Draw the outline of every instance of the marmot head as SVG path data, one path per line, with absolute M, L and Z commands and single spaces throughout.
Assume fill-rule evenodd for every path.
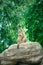
M 16 27 L 21 28 L 21 24 L 17 24 L 19 25 Z

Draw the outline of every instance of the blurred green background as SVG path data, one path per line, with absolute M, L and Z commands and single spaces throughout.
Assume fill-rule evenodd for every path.
M 22 24 L 22 27 L 27 37 L 27 41 L 34 41 L 39 42 L 42 46 L 43 48 L 43 0 L 0 0 L 0 53 L 10 46 L 12 44 L 16 44 L 17 43 L 18 31 L 17 25 L 20 23 Z

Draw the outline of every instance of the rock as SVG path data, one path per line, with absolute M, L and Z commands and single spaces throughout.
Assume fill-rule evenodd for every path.
M 41 51 L 42 56 L 42 60 L 41 65 L 43 65 L 43 48 Z
M 0 54 L 0 65 L 30 65 L 34 64 L 35 65 L 39 65 L 40 64 L 41 65 L 42 64 L 41 60 L 42 62 L 42 57 L 43 57 L 41 53 L 42 48 L 40 44 L 37 42 L 28 42 L 20 44 L 20 46 L 18 50 L 17 48 L 17 44 L 14 44 L 12 45 L 7 49 Z

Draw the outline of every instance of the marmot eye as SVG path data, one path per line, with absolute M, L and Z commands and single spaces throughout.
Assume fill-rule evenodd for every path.
M 18 23 L 18 27 L 21 27 L 20 23 L 19 25 Z

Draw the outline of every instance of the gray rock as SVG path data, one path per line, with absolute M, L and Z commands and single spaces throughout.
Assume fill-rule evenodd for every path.
M 0 65 L 35 65 L 39 64 L 42 65 L 42 59 L 43 55 L 42 57 L 42 51 L 41 53 L 42 48 L 40 44 L 37 42 L 27 42 L 25 43 L 21 43 L 19 49 L 17 49 L 17 44 L 14 44 L 12 45 L 7 49 L 0 54 Z

